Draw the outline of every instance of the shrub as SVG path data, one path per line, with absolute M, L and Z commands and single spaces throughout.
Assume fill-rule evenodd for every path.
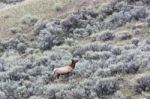
M 98 41 L 93 43 L 89 43 L 86 45 L 76 46 L 78 42 L 78 38 L 72 39 L 65 39 L 69 46 L 58 46 L 63 40 L 63 38 L 70 37 L 75 38 L 74 34 L 79 34 L 80 38 L 88 37 L 92 33 L 99 30 L 103 30 L 102 26 L 110 26 L 110 28 L 121 26 L 128 22 L 142 21 L 146 22 L 148 18 L 145 20 L 147 12 L 133 11 L 135 10 L 139 10 L 139 5 L 144 7 L 145 11 L 148 10 L 147 4 L 139 4 L 145 0 L 139 2 L 136 0 L 130 1 L 134 3 L 129 4 L 124 0 L 112 0 L 110 4 L 103 8 L 100 13 L 100 18 L 98 18 L 97 12 L 93 10 L 86 10 L 78 11 L 74 13 L 70 16 L 63 20 L 55 20 L 51 21 L 41 20 L 36 23 L 34 30 L 36 37 L 29 41 L 24 35 L 20 34 L 14 38 L 0 42 L 0 49 L 3 53 L 0 56 L 6 58 L 6 60 L 0 59 L 0 94 L 1 98 L 8 99 L 42 99 L 40 98 L 47 99 L 79 99 L 88 99 L 111 98 L 128 98 L 121 94 L 122 97 L 112 96 L 119 88 L 120 84 L 119 82 L 125 81 L 121 79 L 120 81 L 116 78 L 111 77 L 116 75 L 114 74 L 121 73 L 130 74 L 134 74 L 138 72 L 142 72 L 149 68 L 149 46 L 150 42 L 147 40 L 142 41 L 138 45 L 139 39 L 134 37 L 129 43 L 133 43 L 125 45 L 114 46 L 113 42 L 106 42 L 101 43 Z M 70 75 L 67 83 L 59 79 L 57 83 L 53 82 L 52 77 L 52 73 L 53 69 L 65 65 L 73 56 L 81 58 L 77 64 L 74 71 Z M 148 91 L 150 90 L 149 86 L 149 75 L 140 77 L 135 80 L 136 84 L 135 87 L 137 92 Z M 97 35 L 94 36 L 95 40 L 105 41 L 114 40 L 116 35 L 114 31 L 103 31 Z M 120 32 L 125 34 L 121 35 L 120 40 L 127 40 L 132 38 L 132 35 L 127 32 Z M 123 83 L 121 91 L 125 89 L 130 89 L 127 82 Z M 138 33 L 144 33 L 142 27 Z M 20 53 L 25 53 L 23 56 L 18 54 L 17 51 Z M 73 49 L 74 50 L 73 54 L 69 51 Z M 126 76 L 122 78 L 126 80 Z M 14 30 L 13 29 L 14 33 L 18 30 Z M 86 80 L 81 78 L 87 78 Z M 20 55 L 22 56 L 19 60 Z M 134 87 L 131 85 L 132 89 Z M 44 57 L 39 56 L 43 55 Z M 26 23 L 28 24 L 28 20 Z M 108 97 L 105 95 L 109 95 Z M 49 51 L 47 50 L 52 49 Z
M 106 68 L 110 65 L 106 62 L 108 61 L 102 60 L 98 60 L 100 61 L 93 62 L 91 65 L 91 67 L 96 69 L 99 68 Z
M 81 82 L 80 83 L 80 88 L 90 89 L 91 90 L 93 86 L 94 84 L 95 86 L 95 80 L 88 78 L 86 79 L 85 79 Z
M 45 70 L 43 74 L 42 72 L 42 77 L 41 77 L 45 84 L 47 84 L 51 81 L 53 81 L 53 73 L 52 72 L 47 70 L 49 72 L 45 72 Z
M 145 44 L 145 45 L 141 47 L 141 50 L 146 52 L 150 51 L 150 47 L 149 44 Z
M 8 40 L 7 39 L 4 43 L 3 41 L 3 45 L 4 49 L 8 49 L 6 50 L 11 49 L 16 49 L 17 48 L 17 44 L 20 42 L 17 40 L 12 38 Z
M 35 67 L 36 67 L 37 63 L 36 65 L 36 60 L 30 59 L 29 60 L 25 60 L 22 64 L 23 67 L 27 69 L 31 69 Z
M 111 31 L 104 31 L 106 32 L 102 32 L 99 38 L 100 40 L 104 41 L 113 40 L 115 36 Z
M 143 94 L 144 98 L 149 99 L 150 98 L 150 94 L 145 92 L 142 92 L 142 96 Z
M 96 93 L 95 92 L 91 92 L 91 96 L 90 94 L 89 99 L 99 99 Z
M 72 15 L 68 16 L 68 20 L 71 22 L 72 22 L 73 25 L 77 24 L 76 25 L 78 24 L 75 22 L 78 22 L 80 17 L 79 14 L 80 13 L 73 13 Z
M 68 97 L 70 99 L 79 99 L 86 98 L 87 99 L 85 95 L 85 90 L 76 88 L 77 89 L 72 89 Z
M 54 42 L 55 36 L 50 33 L 47 31 L 43 30 L 41 34 L 40 32 L 39 38 L 38 36 L 39 48 L 42 50 L 46 50 L 50 49 L 55 45 Z
M 88 51 L 86 52 L 85 53 L 84 58 L 89 60 L 92 59 L 96 60 L 99 59 L 99 56 L 98 52 Z
M 5 82 L 9 80 L 10 78 L 9 74 L 6 72 L 2 73 L 4 72 L 0 73 L 0 80 L 1 82 Z
M 127 3 L 134 3 L 140 0 L 126 0 Z
M 148 67 L 149 63 L 149 59 L 147 58 L 142 58 L 141 61 L 142 64 L 140 65 L 143 67 Z
M 94 98 L 98 96 L 97 95 L 93 90 L 93 86 L 94 86 L 96 82 L 95 83 L 96 79 L 92 77 L 93 78 L 84 79 L 81 83 L 80 81 L 80 85 L 79 88 L 84 91 L 82 91 L 82 92 L 84 96 L 84 98 L 89 99 L 96 99 Z
M 87 32 L 86 31 L 84 28 L 76 28 L 73 32 L 76 37 L 83 38 L 88 36 L 91 35 Z
M 100 96 L 113 94 L 115 92 L 119 89 L 119 83 L 116 78 L 112 78 L 114 77 L 110 78 L 105 78 L 99 79 L 96 83 L 95 87 L 94 88 L 95 93 L 96 91 L 97 96 L 99 96 L 100 98 Z
M 33 95 L 38 94 L 36 95 L 40 94 L 43 94 L 44 92 L 44 83 L 45 85 L 44 81 L 41 81 L 43 80 L 39 77 L 35 78 L 37 79 L 33 78 L 36 80 L 34 81 L 33 82 L 29 88 L 28 89 L 28 93 L 30 93 L 30 95 Z M 33 80 L 33 79 L 32 78 L 32 80 Z
M 148 0 L 143 0 L 144 4 L 150 5 L 150 1 Z
M 119 40 L 127 40 L 132 38 L 132 35 L 127 32 L 122 32 L 124 33 L 120 33 L 118 36 Z
M 34 67 L 34 68 L 27 71 L 28 74 L 32 76 L 36 76 L 35 77 L 39 75 L 42 75 L 42 67 L 41 66 L 38 66 Z
M 111 31 L 104 31 L 101 33 L 97 34 L 92 37 L 93 40 L 100 41 L 107 41 L 112 40 L 116 37 L 115 36 Z
M 119 63 L 113 66 L 110 66 L 111 71 L 113 74 L 118 73 L 133 73 L 133 74 L 137 72 L 139 70 L 140 64 L 139 63 L 131 62 L 129 63 Z
M 106 60 L 110 58 L 112 54 L 111 53 L 106 51 L 100 52 L 95 52 L 90 51 L 86 52 L 86 53 L 84 57 L 86 59 L 92 59 L 97 60 L 98 59 L 102 60 Z
M 150 77 L 149 73 L 144 73 L 146 74 L 141 74 L 136 80 L 137 85 L 136 83 L 135 88 L 135 89 L 137 92 L 148 91 L 150 90 Z
M 66 95 L 67 93 L 67 91 L 65 90 L 63 91 L 58 92 L 54 95 L 57 97 L 54 98 L 59 99 L 63 99 L 68 96 Z
M 66 62 L 64 63 L 68 62 L 68 59 L 69 61 L 72 57 L 71 53 L 70 53 L 64 49 L 62 49 L 58 47 L 56 47 L 56 46 L 52 48 L 51 52 L 50 56 L 49 54 L 50 60 L 56 61 L 54 60 L 64 60 L 62 61 L 60 62 Z
M 21 23 L 24 24 L 31 26 L 33 26 L 38 20 L 39 19 L 35 16 L 29 15 L 24 16 L 21 20 Z
M 94 74 L 94 76 L 101 77 L 105 77 L 103 78 L 107 77 L 112 76 L 111 70 L 109 69 L 103 69 L 99 68 Z
M 79 62 L 77 63 L 77 67 L 76 65 L 74 72 L 75 72 L 75 74 L 71 76 L 74 78 L 83 77 L 89 77 L 92 72 L 93 72 L 92 68 L 90 68 L 90 62 L 86 60 L 85 60 L 81 62 Z M 86 72 L 85 73 L 85 71 L 86 71 Z
M 77 41 L 72 38 L 66 38 L 65 41 L 66 44 L 70 46 L 75 46 L 77 42 Z
M 17 90 L 18 84 L 12 81 L 11 82 L 9 81 L 6 82 L 1 84 L 0 87 L 3 92 L 4 92 L 7 97 L 7 99 L 10 99 L 17 98 L 17 95 L 15 93 L 16 88 Z
M 61 24 L 63 27 L 65 31 L 69 31 L 72 26 L 72 23 L 68 20 L 63 20 L 61 23 Z
M 150 25 L 150 17 L 149 15 L 146 19 L 146 20 L 148 24 L 149 27 Z
M 94 31 L 92 26 L 89 24 L 87 24 L 86 28 L 85 28 L 88 33 L 91 34 L 92 34 L 93 30 Z
M 80 87 L 79 88 L 84 90 L 84 93 L 82 94 L 85 94 L 85 98 L 88 99 L 96 99 L 97 98 L 98 99 L 96 92 L 93 91 L 93 86 L 94 86 L 96 82 L 94 81 L 97 80 L 92 78 L 90 79 L 89 77 L 88 79 L 84 79 L 80 84 Z
M 130 50 L 135 49 L 138 47 L 132 44 L 128 44 L 124 46 L 125 51 L 126 50 Z
M 148 38 L 145 43 L 148 44 L 150 44 L 150 40 Z
M 39 96 L 32 96 L 27 99 L 46 99 Z
M 133 35 L 138 35 L 142 33 L 143 33 L 143 29 L 142 29 L 137 28 L 133 30 Z
M 113 6 L 112 8 L 111 4 L 103 4 L 101 8 L 100 9 L 101 12 L 107 14 L 107 15 L 111 15 L 113 12 Z
M 107 65 L 116 64 L 117 60 L 117 56 L 112 55 L 106 62 Z
M 58 11 L 62 11 L 63 7 L 63 5 L 59 3 L 55 3 L 53 7 L 54 10 L 58 12 Z
M 14 34 L 19 33 L 23 32 L 22 31 L 22 29 L 18 27 L 11 27 L 13 28 L 9 28 L 9 31 Z
M 114 47 L 114 49 L 113 47 L 111 51 L 113 55 L 121 55 L 122 51 L 122 49 L 118 47 Z
M 131 44 L 135 44 L 133 45 L 138 46 L 139 40 L 138 38 L 133 38 L 131 42 L 133 43 Z
M 29 55 L 29 54 L 33 54 L 34 52 L 34 48 L 30 48 L 30 47 L 26 49 L 25 53 Z
M 111 52 L 104 51 L 100 53 L 99 54 L 99 58 L 102 60 L 106 60 L 110 58 L 112 54 L 111 53 Z
M 21 33 L 17 33 L 15 37 L 13 38 L 19 41 L 18 42 L 26 43 L 27 44 L 29 40 L 27 36 Z
M 118 12 L 117 14 L 117 12 L 113 13 L 111 17 L 109 18 L 107 18 L 107 20 L 105 22 L 107 28 L 112 29 L 113 28 L 114 29 L 123 25 L 131 19 L 131 15 L 127 12 L 125 13 L 122 11 Z
M 121 56 L 119 56 L 117 61 L 128 63 L 134 61 L 135 61 L 137 52 L 138 51 L 134 49 L 130 49 L 132 50 L 124 51 Z
M 136 7 L 138 6 L 130 7 L 126 6 L 114 13 L 109 17 L 105 19 L 104 23 L 104 26 L 107 26 L 103 28 L 105 28 L 114 29 L 118 27 L 122 26 L 128 22 L 131 22 L 133 20 L 138 20 L 136 21 L 143 19 L 145 19 L 147 16 L 147 10 L 146 8 L 142 6 L 142 7 L 140 6 Z M 125 10 L 126 10 L 128 11 L 124 11 Z M 124 8 L 125 9 L 123 10 L 123 9 Z
M 55 99 L 56 95 L 56 93 L 60 92 L 68 88 L 68 86 L 63 84 L 54 84 L 56 85 L 51 84 L 51 85 L 44 86 L 44 93 L 42 93 L 48 97 L 48 99 Z
M 5 48 L 4 49 L 4 44 L 1 40 L 0 43 L 0 52 L 4 52 Z
M 118 99 L 120 98 L 131 99 L 131 97 L 124 95 L 123 92 L 122 92 L 118 90 L 118 91 L 115 92 L 113 96 L 113 98 Z
M 1 99 L 7 99 L 7 97 L 5 93 L 1 91 L 0 90 L 0 95 Z
M 61 27 L 55 23 L 54 24 L 50 23 L 47 23 L 46 26 L 46 28 L 40 31 L 40 34 L 42 34 L 38 36 L 41 36 L 44 32 L 44 34 L 47 33 L 53 35 L 55 39 L 54 39 L 52 43 L 54 43 L 54 44 L 59 46 L 60 45 L 64 42 L 64 37 L 63 39 L 64 35 L 63 31 Z
M 25 68 L 23 67 L 14 67 L 13 69 L 9 70 L 8 74 L 10 78 L 10 80 L 19 81 L 17 80 L 23 79 L 27 79 L 25 80 L 29 79 L 27 74 L 25 72 Z
M 48 57 L 41 57 L 35 61 L 35 64 L 39 66 L 48 66 L 49 62 L 48 64 Z
M 34 26 L 34 31 L 35 35 L 38 35 L 41 31 L 42 30 L 46 28 L 46 24 L 50 21 L 46 20 L 42 20 L 42 19 L 38 21 L 37 22 Z
M 127 11 L 131 9 L 132 7 L 129 6 L 123 1 L 118 2 L 117 1 L 119 0 L 113 0 L 116 1 L 117 3 L 114 5 L 114 8 L 116 12 L 121 11 Z
M 66 19 L 61 22 L 61 24 L 63 27 L 65 31 L 70 31 L 70 29 L 74 27 L 78 27 L 78 24 L 77 24 L 79 21 L 79 16 L 77 15 L 73 15 L 66 18 Z
M 2 41 L 0 43 L 1 50 L 4 51 L 12 49 L 17 50 L 18 44 L 21 43 L 19 44 L 24 43 L 28 44 L 28 41 L 25 35 L 20 34 L 16 34 L 15 37 L 9 38 L 10 39 L 5 39 Z
M 112 48 L 113 47 L 108 44 L 100 44 L 96 43 L 92 43 L 90 44 L 77 49 L 72 53 L 75 55 L 79 55 L 79 56 L 83 55 L 86 51 L 110 51 Z
M 6 71 L 8 67 L 5 60 L 4 59 L 0 59 L 0 72 L 2 72 Z
M 60 20 L 53 20 L 52 22 L 48 22 L 46 25 L 46 29 L 51 33 L 54 35 L 61 36 L 63 36 L 64 33 L 63 32 L 62 26 L 60 24 Z
M 93 9 L 88 9 L 87 11 L 87 15 L 92 16 L 90 17 L 95 18 L 99 15 L 98 12 Z
M 15 97 L 18 99 L 22 98 L 23 99 L 27 99 L 28 96 L 29 98 L 30 94 L 25 86 L 20 86 L 19 88 L 19 85 L 15 91 Z
M 19 43 L 17 46 L 17 48 L 18 52 L 22 54 L 23 52 L 24 54 L 27 48 L 27 46 L 23 43 Z
M 8 4 L 20 2 L 25 0 L 1 0 L 1 2 Z
M 95 68 L 88 68 L 86 69 L 86 67 L 85 67 L 85 70 L 82 70 L 82 72 L 76 75 L 77 77 L 84 77 L 84 78 L 89 78 L 93 74 L 93 71 L 96 71 L 94 70 Z M 82 76 L 82 72 L 84 72 Z M 78 75 L 80 74 L 80 76 L 77 76 Z M 84 71 L 85 71 L 85 72 Z
M 61 21 L 61 25 L 63 29 L 65 32 L 69 32 L 69 33 L 73 32 L 74 29 L 79 28 L 85 28 L 86 27 L 88 23 L 84 20 L 83 21 L 79 13 L 75 14 L 73 14 L 68 17 L 65 19 Z M 65 34 L 68 35 L 70 34 Z
M 147 17 L 147 13 L 145 7 L 134 7 L 130 12 L 130 13 L 132 17 L 132 19 L 138 20 L 142 18 L 146 18 Z

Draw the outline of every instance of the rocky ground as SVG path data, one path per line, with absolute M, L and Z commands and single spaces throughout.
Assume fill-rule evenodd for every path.
M 21 26 L 9 28 L 9 29 L 14 36 L 0 41 L 0 95 L 1 99 L 149 99 L 150 97 L 150 21 L 150 0 L 112 0 L 98 7 L 94 3 L 99 1 L 93 1 L 93 7 L 85 8 L 83 7 L 77 11 L 75 11 L 64 18 L 59 18 L 51 20 L 41 19 L 35 16 L 26 16 L 21 19 Z M 52 81 L 52 72 L 54 68 L 62 66 L 70 62 L 72 57 L 78 58 L 79 60 L 73 73 L 71 73 L 69 77 L 61 76 L 57 81 Z M 26 34 L 24 29 L 30 28 L 33 27 L 32 34 Z M 61 11 L 62 7 L 58 4 L 55 9 L 57 11 Z M 87 1 L 82 4 L 84 5 L 91 5 L 91 3 Z

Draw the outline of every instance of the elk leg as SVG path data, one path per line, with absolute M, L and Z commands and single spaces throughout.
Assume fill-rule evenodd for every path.
M 55 73 L 54 72 L 53 78 L 54 80 L 57 79 L 57 75 L 59 74 Z
M 56 75 L 53 75 L 53 80 L 57 79 L 56 78 Z
M 66 75 L 67 79 L 69 77 L 69 73 L 67 73 Z
M 68 81 L 69 79 L 69 73 L 66 73 L 66 77 Z
M 57 74 L 57 79 L 59 79 L 60 75 L 61 74 Z

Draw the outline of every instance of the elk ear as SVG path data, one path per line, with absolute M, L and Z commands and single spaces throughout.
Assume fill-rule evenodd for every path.
M 72 58 L 71 60 L 72 64 L 74 61 Z
M 71 63 L 72 62 L 75 60 L 71 59 Z

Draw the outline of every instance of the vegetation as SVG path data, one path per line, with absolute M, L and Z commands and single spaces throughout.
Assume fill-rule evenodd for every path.
M 0 39 L 0 97 L 3 99 L 113 99 L 132 99 L 145 98 L 149 97 L 150 89 L 150 72 L 149 74 L 150 66 L 150 46 L 149 33 L 150 21 L 149 23 L 150 15 L 149 11 L 150 1 L 148 0 L 114 0 L 108 1 L 104 0 L 100 1 L 96 0 L 85 0 L 81 2 L 80 0 L 64 0 L 60 1 L 46 0 L 26 0 L 18 3 L 14 0 L 15 3 L 6 3 L 4 7 L 0 10 L 0 13 L 4 13 L 0 17 L 0 22 L 2 22 L 0 26 L 0 37 L 4 39 Z M 73 72 L 68 76 L 62 74 L 58 80 L 53 81 L 53 69 L 69 64 L 72 58 L 76 58 L 79 60 Z M 16 15 L 12 12 L 18 13 Z M 38 8 L 42 5 L 41 9 Z M 6 2 L 8 0 L 2 0 Z

